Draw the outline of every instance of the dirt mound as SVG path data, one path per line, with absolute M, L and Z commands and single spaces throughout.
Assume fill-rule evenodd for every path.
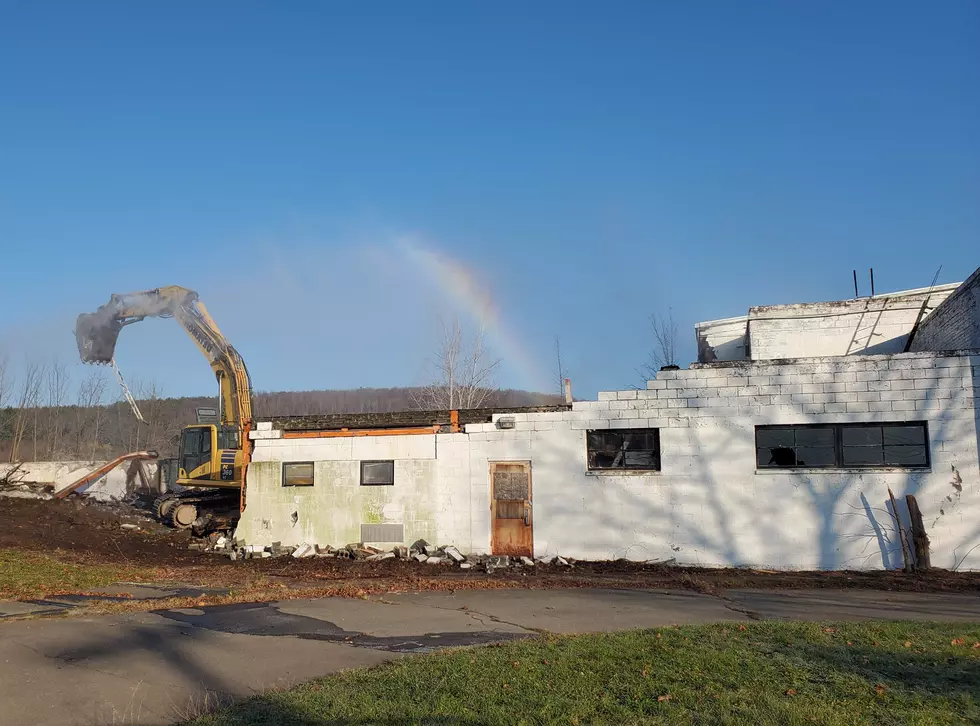
M 588 587 L 688 589 L 711 594 L 732 588 L 864 588 L 886 590 L 980 592 L 980 573 L 961 573 L 939 570 L 907 575 L 897 571 L 778 572 L 731 568 L 719 569 L 638 563 L 622 560 L 610 562 L 575 562 L 573 567 L 539 564 L 528 567 L 501 569 L 490 575 L 475 570 L 461 571 L 449 565 L 420 564 L 410 560 L 357 561 L 324 558 L 294 559 L 290 557 L 232 561 L 225 557 L 186 549 L 193 539 L 187 531 L 177 532 L 149 519 L 147 511 L 123 505 L 109 506 L 77 499 L 43 501 L 0 497 L 0 547 L 54 553 L 65 560 L 90 563 L 138 565 L 160 568 L 174 579 L 228 585 L 264 578 L 288 588 L 346 582 L 370 582 L 394 589 L 443 589 L 483 587 L 526 587 L 533 588 Z
M 69 559 L 104 563 L 137 564 L 152 566 L 177 565 L 200 561 L 200 557 L 186 549 L 190 539 L 190 534 L 169 529 L 149 519 L 147 512 L 125 505 L 105 505 L 79 498 L 46 501 L 0 497 L 0 547 L 42 552 L 62 551 Z M 136 525 L 137 529 L 125 528 L 121 525 Z

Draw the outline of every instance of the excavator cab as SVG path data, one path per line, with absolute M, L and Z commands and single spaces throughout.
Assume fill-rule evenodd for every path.
M 237 427 L 208 424 L 198 424 L 184 428 L 181 437 L 178 484 L 185 486 L 240 487 L 242 458 L 239 444 L 239 433 Z

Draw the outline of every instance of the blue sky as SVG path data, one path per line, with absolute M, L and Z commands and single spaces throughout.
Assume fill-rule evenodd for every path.
M 491 291 L 499 322 L 494 341 L 504 358 L 500 384 L 535 388 L 548 385 L 557 334 L 579 396 L 634 383 L 650 347 L 648 315 L 671 306 L 682 328 L 682 361 L 695 358 L 694 322 L 743 314 L 748 306 L 851 296 L 851 269 L 874 267 L 878 291 L 927 286 L 941 264 L 940 283 L 964 279 L 980 262 L 980 6 L 976 2 L 824 2 L 575 3 L 93 2 L 0 2 L 0 216 L 4 277 L 0 290 L 0 342 L 12 361 L 56 356 L 74 366 L 73 317 L 120 292 L 176 283 L 196 289 L 247 361 L 259 390 L 405 385 L 421 382 L 441 316 L 469 307 L 405 253 L 412 246 L 446 259 Z M 173 321 L 147 321 L 124 332 L 116 355 L 125 374 L 175 395 L 212 393 L 211 372 Z

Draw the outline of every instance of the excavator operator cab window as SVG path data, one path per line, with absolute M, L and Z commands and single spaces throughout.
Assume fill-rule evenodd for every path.
M 237 428 L 228 427 L 218 429 L 217 439 L 219 450 L 239 449 L 239 433 Z
M 211 434 L 212 428 L 208 426 L 188 428 L 184 430 L 181 442 L 181 452 L 180 467 L 189 476 L 194 469 L 211 460 Z

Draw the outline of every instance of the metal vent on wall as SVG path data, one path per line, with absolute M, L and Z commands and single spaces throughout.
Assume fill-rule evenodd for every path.
M 400 523 L 387 523 L 385 524 L 361 524 L 360 529 L 361 534 L 360 538 L 361 542 L 396 542 L 400 543 L 404 541 L 404 524 Z

